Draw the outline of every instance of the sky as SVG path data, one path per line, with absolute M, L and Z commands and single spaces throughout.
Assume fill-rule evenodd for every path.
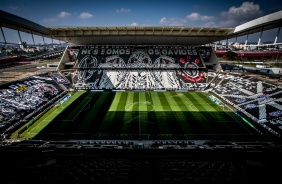
M 34 22 L 46 27 L 61 26 L 176 26 L 199 27 L 218 27 L 233 28 L 239 25 L 268 14 L 282 10 L 282 1 L 278 0 L 255 0 L 251 1 L 237 0 L 43 0 L 0 0 L 0 9 Z M 262 33 L 262 41 L 274 41 L 277 30 L 273 30 Z M 248 37 L 250 42 L 257 42 L 260 34 L 256 34 Z M 17 31 L 14 31 L 13 36 L 7 36 L 6 41 L 10 40 L 14 41 L 18 35 Z M 8 35 L 11 30 L 4 28 L 4 33 Z M 3 36 L 0 34 L 0 41 L 3 41 Z M 280 32 L 278 41 L 282 40 Z M 22 37 L 29 36 L 21 33 Z M 31 42 L 31 38 L 29 38 L 27 42 Z M 40 37 L 35 39 L 41 41 Z

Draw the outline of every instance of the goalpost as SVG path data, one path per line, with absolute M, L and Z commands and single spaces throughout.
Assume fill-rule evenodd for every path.
M 209 98 L 216 104 L 220 107 L 225 111 L 225 104 L 220 100 L 213 95 L 209 95 Z
M 219 104 L 219 107 L 222 107 L 223 111 L 225 111 L 225 104 Z

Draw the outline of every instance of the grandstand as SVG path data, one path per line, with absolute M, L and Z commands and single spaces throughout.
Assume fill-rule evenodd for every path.
M 67 35 L 62 36 L 63 31 L 67 32 L 70 28 L 47 28 L 32 24 L 21 18 L 1 12 L 0 21 L 5 20 L 1 25 L 14 28 L 14 24 L 26 23 L 25 28 L 35 29 L 34 34 L 45 32 L 50 36 L 72 38 L 75 44 L 67 46 L 55 71 L 40 73 L 14 81 L 1 84 L 0 101 L 1 161 L 8 157 L 11 161 L 4 164 L 5 169 L 3 179 L 4 183 L 16 183 L 24 181 L 47 183 L 106 183 L 146 181 L 186 183 L 206 183 L 276 181 L 282 181 L 281 177 L 275 168 L 281 163 L 282 108 L 282 86 L 238 72 L 223 72 L 212 46 L 205 45 L 212 40 L 241 35 L 251 31 L 261 30 L 257 26 L 264 26 L 265 29 L 281 25 L 281 11 L 271 16 L 272 20 L 268 22 L 256 22 L 243 29 L 240 25 L 235 29 L 219 28 L 211 34 L 199 28 L 196 36 L 192 31 L 190 36 L 178 30 L 167 27 L 162 30 L 154 29 L 154 34 L 137 34 L 135 41 L 130 40 L 130 31 L 145 32 L 151 28 L 128 29 L 127 33 L 115 35 L 115 31 L 107 31 L 109 38 L 95 34 L 95 27 L 90 29 L 92 34 L 84 35 L 85 27 L 76 33 L 76 27 Z M 172 33 L 181 39 L 174 40 Z M 197 43 L 195 37 L 201 37 Z M 79 35 L 82 30 L 84 37 Z M 3 14 L 9 18 L 4 19 Z
M 207 63 L 215 68 L 221 67 L 217 62 L 212 60 L 210 55 L 212 50 L 212 47 L 205 47 L 195 48 L 183 46 L 140 46 L 136 47 L 128 45 L 118 46 L 101 45 L 94 48 L 89 47 L 87 48 L 68 48 L 68 56 L 72 57 L 71 61 L 76 60 L 75 65 L 71 69 L 75 69 L 77 72 L 72 77 L 68 78 L 74 89 L 120 89 L 127 90 L 142 89 L 151 90 L 160 89 L 173 90 L 180 89 L 193 90 L 198 88 L 200 90 L 205 88 L 205 78 L 207 70 L 206 63 Z M 65 70 L 64 64 L 71 60 L 63 58 L 59 70 L 64 75 L 68 75 L 70 69 Z M 204 62 L 203 57 L 208 61 Z

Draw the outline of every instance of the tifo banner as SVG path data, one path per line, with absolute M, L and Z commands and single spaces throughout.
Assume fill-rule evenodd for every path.
M 75 67 L 78 71 L 76 75 L 73 79 L 73 84 L 76 89 L 147 89 L 177 89 L 200 90 L 205 89 L 206 77 L 206 70 L 203 58 L 207 59 L 210 55 L 210 47 L 203 47 L 199 48 L 195 47 L 175 46 L 111 46 L 99 45 L 97 46 L 81 46 L 77 55 L 77 61 Z M 68 49 L 73 52 L 73 48 Z
M 100 45 L 96 46 L 81 47 L 76 55 L 74 52 L 76 49 L 71 48 L 68 50 L 71 57 L 77 55 L 78 61 L 82 62 L 85 61 L 89 61 L 89 64 L 94 62 L 93 60 L 97 61 L 96 65 L 90 66 L 91 67 L 100 67 L 107 66 L 103 64 L 107 64 L 111 66 L 130 67 L 164 67 L 168 66 L 173 67 L 189 67 L 194 68 L 205 67 L 203 60 L 208 61 L 211 51 L 211 47 L 196 47 L 174 46 L 111 46 Z M 83 66 L 87 66 L 84 63 Z

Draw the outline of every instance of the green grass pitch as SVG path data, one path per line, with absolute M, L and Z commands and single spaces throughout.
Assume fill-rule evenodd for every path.
M 132 91 L 118 92 L 106 91 L 104 92 L 72 92 L 71 98 L 63 104 L 52 109 L 44 115 L 35 123 L 26 130 L 20 137 L 35 139 L 62 139 L 66 140 L 75 139 L 221 139 L 244 138 L 250 136 L 254 133 L 254 129 L 231 111 L 226 108 L 217 105 L 210 100 L 207 93 L 199 92 L 177 92 L 173 91 L 159 92 L 150 91 L 140 92 Z

